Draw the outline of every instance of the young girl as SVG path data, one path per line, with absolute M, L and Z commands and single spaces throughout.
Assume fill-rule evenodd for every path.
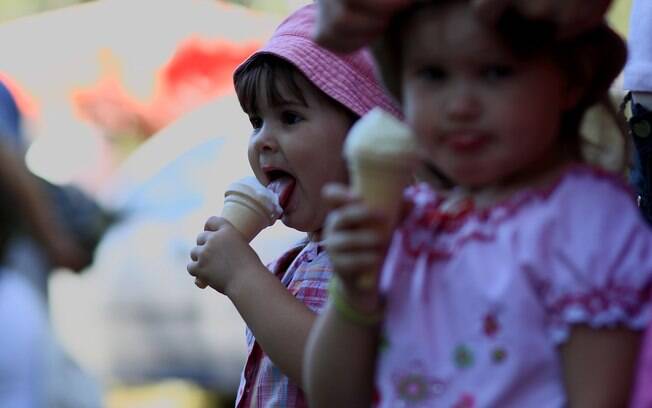
M 371 56 L 362 51 L 345 56 L 335 55 L 317 46 L 311 39 L 315 20 L 315 6 L 309 5 L 297 11 L 281 24 L 268 43 L 240 66 L 234 74 L 235 87 L 243 109 L 250 119 L 253 130 L 249 142 L 249 162 L 259 182 L 279 193 L 283 224 L 309 234 L 307 239 L 265 267 L 250 247 L 228 222 L 218 217 L 209 219 L 192 252 L 188 271 L 230 298 L 248 325 L 247 338 L 249 352 L 237 397 L 237 407 L 306 407 L 300 384 L 304 345 L 316 314 L 323 308 L 327 295 L 326 286 L 331 274 L 331 266 L 321 244 L 321 232 L 327 209 L 321 197 L 322 186 L 330 182 L 345 182 L 347 178 L 346 166 L 341 155 L 342 143 L 353 121 L 377 105 L 399 115 L 398 110 L 374 77 Z
M 622 40 L 604 25 L 568 41 L 554 40 L 552 27 L 507 12 L 495 30 L 482 24 L 467 0 L 419 3 L 395 18 L 378 52 L 383 79 L 403 104 L 407 122 L 414 131 L 425 167 L 435 169 L 455 186 L 445 195 L 422 183 L 405 191 L 405 214 L 392 239 L 381 271 L 379 293 L 356 284 L 361 273 L 366 273 L 384 259 L 383 217 L 368 210 L 352 192 L 339 185 L 326 190 L 326 198 L 335 208 L 326 222 L 325 243 L 336 273 L 328 307 L 316 323 L 307 348 L 305 385 L 311 406 L 451 407 L 620 407 L 626 405 L 639 343 L 639 332 L 649 319 L 652 276 L 652 237 L 620 179 L 582 162 L 579 124 L 586 109 L 603 98 L 626 58 Z

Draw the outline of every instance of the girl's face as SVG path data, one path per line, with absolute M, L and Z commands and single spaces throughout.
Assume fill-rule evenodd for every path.
M 551 166 L 557 156 L 561 114 L 573 101 L 562 74 L 552 60 L 543 56 L 525 60 L 516 58 L 502 43 L 497 35 L 477 20 L 468 2 L 452 2 L 444 5 L 427 8 L 417 15 L 407 24 L 403 37 L 402 80 L 403 104 L 407 121 L 414 130 L 426 159 L 457 184 L 471 188 L 507 184 L 517 176 L 521 180 Z
M 321 198 L 321 190 L 326 183 L 333 182 L 347 183 L 347 169 L 342 154 L 342 146 L 352 120 L 345 110 L 338 106 L 300 75 L 295 75 L 296 82 L 306 101 L 301 101 L 290 92 L 283 80 L 273 84 L 260 82 L 258 92 L 258 105 L 255 112 L 248 112 L 253 131 L 249 141 L 248 155 L 250 164 L 258 180 L 269 188 L 279 193 L 280 203 L 284 210 L 282 220 L 287 226 L 310 233 L 318 233 L 321 229 L 328 211 Z M 266 86 L 277 86 L 283 103 L 273 104 L 266 97 Z

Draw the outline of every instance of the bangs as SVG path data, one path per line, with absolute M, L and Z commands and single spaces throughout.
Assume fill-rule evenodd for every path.
M 298 102 L 307 107 L 306 99 L 295 79 L 300 73 L 292 64 L 282 59 L 269 54 L 260 54 L 254 56 L 237 71 L 234 77 L 235 88 L 242 110 L 248 114 L 257 113 L 261 102 L 265 102 L 272 106 Z

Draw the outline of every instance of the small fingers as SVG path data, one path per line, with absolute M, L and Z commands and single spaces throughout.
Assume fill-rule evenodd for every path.
M 208 283 L 202 279 L 200 278 L 195 278 L 195 284 L 198 288 L 203 289 L 205 289 L 207 286 L 208 288 Z
M 356 286 L 358 278 L 363 275 L 374 274 L 379 268 L 382 261 L 382 256 L 376 251 L 366 251 L 362 252 L 354 253 L 332 259 L 335 269 L 342 280 L 353 286 Z
M 363 251 L 368 250 L 381 250 L 384 244 L 383 240 L 379 234 L 368 230 L 362 230 L 358 231 L 353 231 L 346 234 L 334 234 L 330 235 L 325 239 L 324 244 L 328 252 L 336 252 L 341 254 L 346 253 Z
M 363 228 L 379 228 L 385 221 L 384 216 L 370 209 L 365 205 L 361 203 L 356 203 L 333 211 L 326 217 L 325 226 L 326 236 L 340 230 L 347 230 Z
M 204 228 L 205 231 L 217 231 L 224 221 L 219 217 L 215 216 L 211 216 L 205 223 Z
M 329 209 L 336 209 L 348 203 L 350 203 L 361 200 L 360 199 L 359 195 L 354 192 L 347 185 L 336 183 L 329 183 L 324 186 L 322 190 L 322 195 Z
M 196 246 L 192 248 L 190 252 L 190 257 L 192 261 L 197 262 L 198 262 L 200 254 L 201 254 L 202 250 L 202 248 L 198 246 Z
M 199 233 L 197 237 L 196 244 L 200 246 L 206 244 L 206 243 L 212 234 L 213 231 L 205 231 L 200 233 Z

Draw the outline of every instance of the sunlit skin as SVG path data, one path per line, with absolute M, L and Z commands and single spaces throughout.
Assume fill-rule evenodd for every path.
M 559 67 L 547 55 L 540 55 L 526 60 L 515 57 L 492 31 L 481 25 L 468 2 L 454 2 L 443 6 L 431 7 L 419 13 L 406 24 L 404 47 L 402 66 L 403 103 L 407 122 L 414 129 L 424 157 L 457 184 L 479 194 L 491 190 L 498 195 L 518 187 L 521 183 L 534 184 L 540 179 L 544 181 L 560 169 L 564 161 L 559 159 L 560 120 L 563 110 L 575 103 L 576 92 L 570 88 Z M 438 47 L 428 46 L 433 38 L 438 38 Z
M 347 169 L 341 153 L 343 141 L 351 125 L 351 118 L 345 111 L 325 96 L 300 75 L 296 75 L 297 83 L 304 93 L 305 105 L 290 94 L 282 83 L 278 84 L 285 103 L 279 106 L 272 106 L 265 98 L 261 98 L 256 112 L 248 112 L 253 129 L 249 143 L 248 154 L 250 164 L 257 178 L 266 186 L 271 181 L 267 172 L 272 169 L 279 169 L 292 175 L 296 180 L 296 185 L 284 209 L 282 220 L 289 227 L 308 232 L 311 239 L 318 240 L 328 209 L 321 197 L 321 189 L 327 182 L 347 182 Z M 261 82 L 259 95 L 266 95 L 265 88 L 267 84 Z

